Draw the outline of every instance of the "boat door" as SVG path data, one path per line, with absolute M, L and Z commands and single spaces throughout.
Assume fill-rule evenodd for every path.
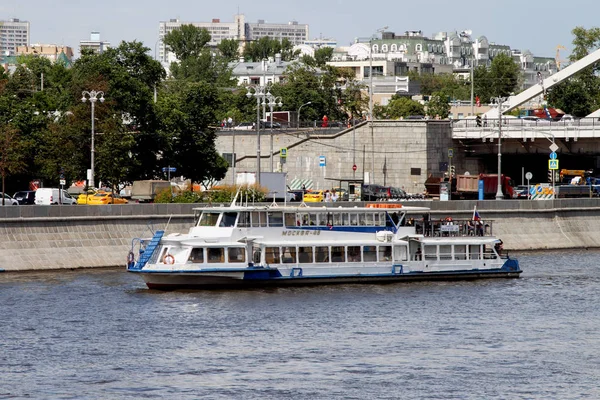
M 409 243 L 409 257 L 410 261 L 422 261 L 423 259 L 422 251 L 423 251 L 421 242 L 417 240 L 410 240 Z

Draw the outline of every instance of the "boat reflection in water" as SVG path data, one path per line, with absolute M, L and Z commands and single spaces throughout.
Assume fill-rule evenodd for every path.
M 129 254 L 127 270 L 142 276 L 149 288 L 161 289 L 283 286 L 346 283 L 495 278 L 516 278 L 522 272 L 516 259 L 500 254 L 501 241 L 492 235 L 492 221 L 450 221 L 431 223 L 428 207 L 406 207 L 399 204 L 376 203 L 361 207 L 348 207 L 264 206 L 237 204 L 235 200 L 228 206 L 197 208 L 195 222 L 188 232 L 164 235 L 164 231 L 156 231 L 151 239 L 137 239 Z

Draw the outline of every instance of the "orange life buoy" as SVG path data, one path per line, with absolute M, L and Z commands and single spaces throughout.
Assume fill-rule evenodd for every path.
M 175 260 L 173 255 L 169 254 L 166 254 L 163 259 L 163 263 L 166 264 L 174 264 Z

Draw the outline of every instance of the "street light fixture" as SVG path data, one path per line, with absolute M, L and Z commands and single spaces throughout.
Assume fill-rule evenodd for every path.
M 369 91 L 369 115 L 371 135 L 372 149 L 372 175 L 370 179 L 370 183 L 374 183 L 375 162 L 374 160 L 375 156 L 374 143 L 373 120 L 373 69 L 372 65 L 373 55 L 373 48 L 372 44 L 373 36 L 371 36 L 369 40 L 369 74 L 370 78 Z M 377 29 L 376 34 L 383 32 L 388 29 L 388 25 L 379 29 Z
M 263 106 L 266 102 L 270 109 L 270 171 L 273 172 L 273 107 L 275 106 L 282 107 L 283 103 L 282 102 L 282 98 L 279 96 L 273 96 L 269 92 L 263 102 Z
M 503 103 L 507 99 L 503 97 L 494 98 L 498 106 L 498 128 L 499 132 L 498 143 L 498 175 L 497 190 L 495 198 L 497 200 L 502 200 L 504 197 L 502 192 L 501 169 L 501 151 L 502 129 L 502 116 L 503 112 L 502 109 Z
M 89 99 L 91 106 L 91 166 L 89 182 L 89 187 L 95 187 L 94 174 L 94 166 L 95 144 L 95 120 L 94 116 L 95 110 L 95 105 L 96 101 L 104 102 L 104 93 L 101 91 L 97 91 L 94 90 L 90 91 L 83 91 L 81 101 L 85 103 Z
M 256 109 L 257 113 L 256 127 L 257 139 L 257 156 L 256 177 L 256 181 L 260 186 L 260 178 L 261 164 L 260 156 L 261 158 L 260 135 L 260 111 L 261 99 L 271 95 L 268 91 L 265 94 L 266 87 L 259 85 L 251 85 L 247 87 L 248 93 L 246 94 L 248 98 L 252 98 L 252 96 L 255 96 L 257 101 Z
M 298 119 L 298 130 L 300 127 L 300 114 L 302 107 L 312 104 L 312 102 L 310 101 L 305 103 L 300 106 L 297 113 Z

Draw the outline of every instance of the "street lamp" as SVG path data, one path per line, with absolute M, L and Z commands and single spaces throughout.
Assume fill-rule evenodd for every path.
M 496 97 L 494 99 L 498 105 L 498 116 L 499 120 L 498 127 L 499 131 L 498 144 L 498 178 L 497 190 L 495 198 L 497 200 L 502 200 L 504 197 L 502 192 L 501 169 L 501 150 L 502 128 L 502 113 L 503 115 L 502 108 L 503 103 L 507 99 L 503 97 Z
M 249 98 L 256 97 L 257 103 L 256 107 L 257 113 L 256 127 L 257 139 L 257 154 L 256 181 L 260 186 L 260 179 L 261 164 L 260 156 L 261 158 L 260 137 L 260 111 L 261 99 L 265 99 L 265 96 L 271 96 L 270 92 L 265 93 L 266 87 L 259 85 L 252 85 L 247 87 L 247 97 Z
M 263 102 L 263 106 L 266 102 L 270 109 L 270 169 L 273 173 L 273 108 L 275 105 L 281 108 L 283 104 L 281 96 L 273 96 L 269 92 Z
M 372 175 L 369 183 L 374 183 L 375 162 L 374 160 L 375 156 L 374 145 L 373 119 L 373 71 L 372 73 L 373 48 L 372 44 L 373 36 L 371 36 L 369 40 L 369 73 L 370 77 L 369 92 L 369 114 L 371 134 L 372 150 Z M 380 33 L 388 29 L 388 25 L 379 29 L 377 29 L 376 34 Z
M 298 119 L 298 128 L 300 128 L 300 112 L 303 106 L 309 105 L 313 103 L 310 101 L 305 103 L 300 106 L 297 113 Z
M 95 134 L 94 130 L 95 124 L 94 114 L 96 101 L 104 102 L 104 93 L 101 91 L 97 91 L 94 90 L 90 91 L 83 91 L 81 101 L 85 103 L 89 99 L 91 106 L 91 166 L 89 183 L 88 187 L 95 187 L 94 176 L 94 166 L 95 144 Z

